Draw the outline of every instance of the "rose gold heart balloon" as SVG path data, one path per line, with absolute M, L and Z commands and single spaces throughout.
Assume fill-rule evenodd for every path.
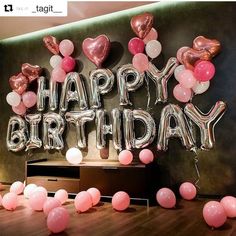
M 194 65 L 196 61 L 201 60 L 207 60 L 207 61 L 212 59 L 212 56 L 210 52 L 206 50 L 197 50 L 190 48 L 189 49 L 185 51 L 182 55 L 182 59 L 181 57 L 183 63 L 186 68 L 192 70 L 194 69 Z
M 34 80 L 38 78 L 40 75 L 42 71 L 42 68 L 40 66 L 36 65 L 32 65 L 28 63 L 24 63 L 21 68 L 23 75 L 26 75 L 24 76 L 28 77 L 30 83 Z
M 201 50 L 203 49 L 207 50 L 211 53 L 212 57 L 213 57 L 219 53 L 221 49 L 221 45 L 219 41 L 215 39 L 209 39 L 203 36 L 199 36 L 195 38 L 193 42 L 193 48 L 197 50 Z
M 52 36 L 48 35 L 50 36 L 45 36 L 43 39 L 43 41 L 45 45 L 49 51 L 56 55 L 59 54 L 59 46 L 56 38 Z
M 110 50 L 110 42 L 109 38 L 105 35 L 100 35 L 94 39 L 92 38 L 87 38 L 83 41 L 82 46 L 83 53 L 84 53 L 87 58 L 91 61 L 99 68 L 100 68 L 103 62 L 107 57 Z
M 10 77 L 9 81 L 10 87 L 11 87 L 13 91 L 17 92 L 19 95 L 23 94 L 26 90 L 28 86 L 29 83 L 28 78 L 21 73 L 17 74 L 19 75 L 15 75 L 11 77 Z
M 154 18 L 152 14 L 148 13 L 142 13 L 144 14 L 137 15 L 133 17 L 132 18 L 130 23 L 132 28 L 132 29 L 137 36 L 142 39 L 149 33 L 153 25 L 153 18 Z

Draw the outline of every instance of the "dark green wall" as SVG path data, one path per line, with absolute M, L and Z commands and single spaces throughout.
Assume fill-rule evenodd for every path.
M 236 147 L 234 143 L 236 139 L 236 128 L 235 124 L 236 116 L 235 108 L 236 96 L 235 92 L 236 86 L 236 35 L 235 31 L 236 17 L 236 3 L 178 2 L 158 3 L 132 10 L 126 11 L 62 26 L 6 40 L 0 41 L 0 73 L 1 77 L 0 130 L 0 181 L 9 182 L 19 179 L 24 180 L 24 163 L 26 159 L 39 158 L 64 158 L 65 151 L 76 144 L 74 129 L 70 126 L 70 131 L 66 136 L 66 146 L 62 153 L 44 151 L 43 149 L 27 152 L 13 153 L 7 151 L 5 142 L 8 119 L 13 113 L 9 105 L 5 102 L 5 98 L 10 89 L 8 82 L 10 76 L 19 72 L 22 63 L 26 62 L 39 65 L 48 70 L 46 74 L 51 70 L 49 63 L 51 55 L 43 45 L 42 39 L 44 35 L 52 34 L 60 40 L 67 38 L 74 42 L 76 49 L 74 55 L 81 66 L 77 70 L 87 78 L 90 70 L 96 68 L 84 56 L 81 52 L 81 43 L 87 37 L 94 37 L 100 34 L 106 34 L 112 42 L 111 52 L 105 66 L 115 72 L 118 66 L 131 62 L 131 56 L 128 52 L 127 47 L 128 41 L 134 36 L 129 23 L 132 16 L 142 12 L 152 12 L 155 17 L 155 27 L 158 31 L 160 41 L 163 47 L 163 52 L 154 62 L 158 67 L 162 67 L 169 57 L 175 56 L 177 50 L 182 46 L 191 46 L 193 39 L 200 34 L 210 38 L 216 38 L 222 42 L 222 52 L 213 60 L 216 67 L 216 75 L 209 90 L 203 95 L 193 97 L 193 103 L 204 111 L 208 111 L 218 99 L 227 102 L 228 110 L 215 129 L 216 148 L 208 152 L 202 151 L 199 155 L 199 166 L 201 175 L 200 186 L 200 194 L 223 194 L 227 193 L 236 194 Z M 170 142 L 169 149 L 166 153 L 157 154 L 160 174 L 160 180 L 163 185 L 175 186 L 183 181 L 193 181 L 196 176 L 192 153 L 185 150 L 177 139 Z M 84 154 L 88 160 L 96 158 L 99 154 L 95 147 L 94 125 L 88 125 L 89 139 L 89 148 Z M 146 88 L 144 86 L 130 96 L 134 104 L 133 108 L 146 108 Z M 104 98 L 104 107 L 109 111 L 114 107 L 118 107 L 117 86 Z M 151 113 L 158 125 L 162 105 L 154 106 L 155 96 L 155 90 L 153 85 L 150 81 L 152 99 L 151 103 L 152 107 Z M 169 82 L 169 102 L 178 103 L 171 94 L 176 82 L 173 77 Z M 110 144 L 110 155 L 109 160 L 117 159 L 117 154 Z M 153 149 L 155 150 L 155 139 Z

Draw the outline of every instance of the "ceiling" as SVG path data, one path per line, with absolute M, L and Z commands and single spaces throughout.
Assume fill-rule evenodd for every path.
M 0 17 L 0 39 L 3 39 L 31 32 L 56 26 L 67 23 L 78 21 L 83 19 L 106 14 L 135 7 L 152 3 L 150 2 L 68 2 L 68 17 Z

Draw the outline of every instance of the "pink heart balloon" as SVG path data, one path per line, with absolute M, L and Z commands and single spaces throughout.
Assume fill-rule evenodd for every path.
M 109 38 L 105 35 L 100 35 L 94 39 L 92 38 L 87 38 L 83 41 L 82 45 L 82 49 L 87 58 L 91 61 L 99 68 L 100 68 L 102 64 L 107 57 L 110 50 L 110 42 Z
M 10 87 L 13 89 L 11 90 L 13 90 L 20 95 L 24 93 L 26 90 L 28 86 L 29 82 L 28 78 L 21 73 L 20 73 L 17 75 L 11 76 L 9 80 Z

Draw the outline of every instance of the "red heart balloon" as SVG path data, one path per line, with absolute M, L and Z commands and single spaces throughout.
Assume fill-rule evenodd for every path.
M 83 41 L 82 46 L 83 53 L 85 54 L 87 58 L 91 61 L 99 68 L 100 68 L 103 62 L 107 57 L 110 50 L 110 42 L 109 38 L 105 35 L 100 35 L 94 39 L 92 38 L 87 38 Z
M 142 39 L 149 33 L 153 25 L 153 18 L 154 18 L 152 14 L 148 13 L 142 13 L 144 14 L 137 15 L 133 17 L 132 18 L 130 23 L 132 28 L 132 29 L 137 36 Z
M 15 75 L 11 77 L 10 77 L 9 81 L 10 85 L 11 88 L 20 95 L 24 93 L 25 92 L 27 88 L 29 83 L 28 78 L 21 73 L 17 74 L 19 75 Z
M 32 65 L 28 63 L 23 63 L 21 69 L 23 74 L 27 77 L 28 77 L 30 83 L 34 80 L 38 78 L 40 75 L 42 71 L 42 68 L 40 66 L 36 65 Z
M 59 45 L 56 38 L 52 36 L 48 35 L 50 36 L 45 36 L 43 39 L 43 41 L 45 45 L 49 51 L 56 55 L 59 54 Z

